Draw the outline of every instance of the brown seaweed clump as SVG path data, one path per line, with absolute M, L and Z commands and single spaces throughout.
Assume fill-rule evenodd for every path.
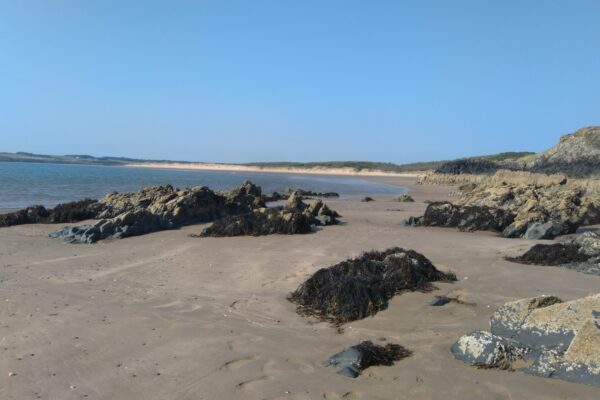
M 423 255 L 415 251 L 396 247 L 381 251 L 367 252 L 357 258 L 345 260 L 333 266 L 319 270 L 289 295 L 288 299 L 297 305 L 297 312 L 302 315 L 310 315 L 337 325 L 375 315 L 379 311 L 386 309 L 391 298 L 403 291 L 431 290 L 435 287 L 430 283 L 436 281 L 454 282 L 456 278 L 452 272 L 445 273 L 440 271 Z
M 580 252 L 579 246 L 568 243 L 557 243 L 549 245 L 539 244 L 535 245 L 522 255 L 514 258 L 508 257 L 507 260 L 523 264 L 528 264 L 550 266 L 554 266 L 587 261 L 590 257 L 585 254 Z

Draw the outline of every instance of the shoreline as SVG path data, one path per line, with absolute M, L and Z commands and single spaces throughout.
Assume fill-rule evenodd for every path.
M 358 171 L 351 168 L 337 168 L 319 167 L 309 168 L 287 167 L 265 167 L 229 164 L 203 163 L 133 163 L 127 164 L 123 167 L 138 168 L 170 169 L 183 170 L 197 170 L 227 172 L 247 172 L 270 173 L 309 175 L 353 176 L 368 177 L 411 177 L 415 178 L 420 176 L 425 172 L 407 172 L 403 173 L 382 171 L 383 170 L 362 170 Z

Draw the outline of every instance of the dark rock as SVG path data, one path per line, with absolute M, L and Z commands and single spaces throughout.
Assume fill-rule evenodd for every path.
M 489 230 L 498 232 L 503 230 L 511 224 L 514 218 L 514 214 L 500 209 L 481 206 L 458 206 L 448 202 L 435 202 L 428 205 L 423 217 L 412 217 L 407 220 L 407 224 L 418 226 L 429 226 L 456 227 L 462 230 L 470 231 L 481 230 Z
M 237 216 L 229 216 L 215 222 L 209 227 L 204 229 L 200 235 L 202 237 L 211 237 L 244 236 L 242 235 L 257 236 L 275 234 L 300 234 L 312 232 L 312 219 L 301 211 L 283 210 L 271 208 L 267 209 L 255 210 L 249 213 Z
M 517 257 L 506 257 L 510 261 L 525 264 L 529 264 L 547 266 L 560 266 L 586 273 L 596 275 L 600 275 L 600 236 L 593 232 L 586 232 L 560 243 L 546 245 L 542 244 L 535 245 L 522 255 Z
M 367 196 L 368 197 L 365 197 L 360 201 L 365 202 L 369 202 L 376 201 L 372 198 Z
M 556 243 L 547 245 L 538 243 L 521 256 L 507 259 L 511 261 L 523 264 L 528 264 L 550 266 L 554 266 L 587 261 L 591 257 L 579 252 L 579 247 L 573 244 Z
M 83 220 L 96 218 L 103 210 L 103 205 L 94 200 L 88 199 L 60 204 L 51 209 L 47 209 L 42 205 L 33 206 L 14 212 L 0 215 L 0 227 L 5 227 L 15 225 L 38 223 L 48 224 L 49 223 L 65 223 L 78 222 Z
M 396 362 L 412 355 L 412 352 L 400 345 L 390 343 L 383 346 L 376 345 L 369 341 L 363 341 L 357 345 L 350 347 L 342 352 L 336 354 L 329 358 L 324 366 L 340 368 L 338 374 L 353 378 L 357 377 L 366 369 L 370 367 L 379 365 L 390 366 Z
M 451 299 L 446 296 L 440 296 L 436 295 L 432 300 L 430 304 L 432 305 L 430 306 L 442 306 L 447 304 L 451 302 Z
M 523 237 L 530 240 L 552 239 L 557 236 L 570 233 L 573 233 L 577 230 L 578 226 L 574 224 L 570 224 L 566 222 L 556 221 L 551 220 L 543 223 L 539 222 L 535 222 L 528 225 Z
M 296 194 L 303 198 L 308 197 L 318 197 L 331 198 L 335 198 L 339 197 L 339 194 L 335 192 L 317 192 L 308 190 L 288 188 L 284 189 L 284 193 L 290 195 L 293 193 L 298 193 Z
M 298 306 L 297 311 L 302 315 L 311 315 L 338 325 L 346 322 L 365 318 L 387 308 L 389 300 L 395 295 L 407 290 L 429 290 L 433 288 L 431 281 L 456 281 L 454 273 L 444 273 L 436 269 L 426 257 L 412 250 L 406 250 L 396 247 L 381 252 L 377 251 L 367 252 L 357 258 L 347 260 L 330 267 L 320 269 L 287 298 Z
M 494 162 L 482 159 L 462 159 L 444 163 L 435 170 L 436 173 L 457 175 L 464 174 L 492 174 L 501 168 Z

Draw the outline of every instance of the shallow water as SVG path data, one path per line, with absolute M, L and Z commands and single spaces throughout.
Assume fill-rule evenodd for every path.
M 407 192 L 404 188 L 393 185 L 373 182 L 365 179 L 349 177 L 271 173 L 161 169 L 101 166 L 9 162 L 0 162 L 0 209 L 22 208 L 29 205 L 38 204 L 48 206 L 84 198 L 100 198 L 106 194 L 115 191 L 119 192 L 134 191 L 146 186 L 163 185 L 170 184 L 177 187 L 207 186 L 215 190 L 223 190 L 238 186 L 248 179 L 262 187 L 265 193 L 276 191 L 281 192 L 286 188 L 299 188 L 320 192 L 337 192 L 344 197 L 372 195 L 395 195 Z

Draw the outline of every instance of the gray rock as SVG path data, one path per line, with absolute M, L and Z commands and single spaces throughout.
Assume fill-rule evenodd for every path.
M 475 331 L 471 333 L 463 336 L 452 346 L 451 350 L 456 359 L 472 365 L 490 368 L 511 369 L 514 362 L 524 358 L 528 351 L 528 349 L 513 340 L 494 335 L 484 331 Z

